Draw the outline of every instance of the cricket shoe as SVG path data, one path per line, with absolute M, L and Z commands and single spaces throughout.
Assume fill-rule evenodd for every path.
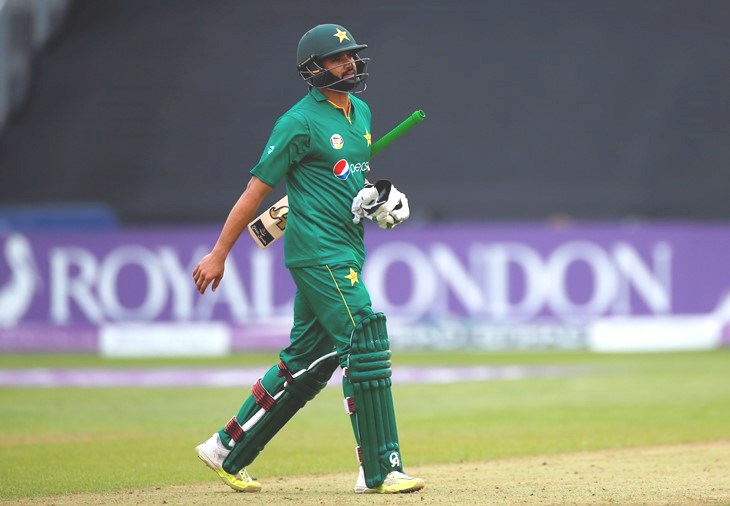
M 423 479 L 410 477 L 400 472 L 396 471 L 390 472 L 386 477 L 383 484 L 375 488 L 368 488 L 365 481 L 364 472 L 362 467 L 360 467 L 357 481 L 354 487 L 355 494 L 383 494 L 406 493 L 415 492 L 424 488 L 425 484 Z
M 196 451 L 199 458 L 223 480 L 223 482 L 235 490 L 243 492 L 260 492 L 261 488 L 261 484 L 250 477 L 245 468 L 240 470 L 235 474 L 230 474 L 223 469 L 223 462 L 231 451 L 224 447 L 217 432 L 206 441 L 196 447 Z

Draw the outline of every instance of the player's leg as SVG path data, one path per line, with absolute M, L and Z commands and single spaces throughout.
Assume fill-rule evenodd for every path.
M 357 444 L 357 454 L 363 470 L 364 482 L 356 484 L 356 492 L 387 493 L 416 491 L 424 487 L 423 480 L 406 476 L 403 471 L 390 386 L 390 353 L 384 315 L 373 313 L 368 292 L 355 269 L 346 265 L 299 269 L 292 269 L 292 275 L 321 324 L 334 339 L 341 365 L 344 369 L 343 388 L 346 410 L 350 415 Z
M 231 418 L 225 426 L 215 433 L 206 441 L 196 447 L 197 454 L 225 483 L 235 490 L 249 492 L 257 492 L 261 490 L 261 485 L 250 478 L 245 468 L 250 462 L 243 463 L 233 460 L 234 454 L 233 450 L 246 434 L 245 430 L 251 425 L 261 419 L 271 407 L 273 397 L 268 392 L 279 393 L 285 383 L 285 379 L 278 365 L 274 365 L 253 386 L 250 394 L 246 399 L 235 416 Z M 241 444 L 237 449 L 239 455 L 246 445 L 250 450 L 252 446 Z M 264 446 L 256 444 L 255 456 Z M 247 443 L 253 440 L 249 436 Z M 250 456 L 244 455 L 246 459 Z
M 385 317 L 382 313 L 373 313 L 358 321 L 352 334 L 350 353 L 343 383 L 350 385 L 353 397 L 346 400 L 347 411 L 355 420 L 361 443 L 358 449 L 358 456 L 361 460 L 363 472 L 355 486 L 355 493 L 407 493 L 422 489 L 426 485 L 422 479 L 409 477 L 404 473 L 391 389 L 391 355 Z
M 224 446 L 230 450 L 221 467 L 228 473 L 234 473 L 251 463 L 275 435 L 291 418 L 302 407 L 322 390 L 338 365 L 337 355 L 330 337 L 321 329 L 304 299 L 297 292 L 294 305 L 294 323 L 291 333 L 291 344 L 281 352 L 279 364 L 271 368 L 252 388 L 252 393 L 235 416 L 219 431 L 218 436 Z

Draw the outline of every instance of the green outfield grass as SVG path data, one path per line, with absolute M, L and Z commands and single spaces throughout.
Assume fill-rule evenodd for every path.
M 394 389 L 405 466 L 466 461 L 484 461 L 508 456 L 549 454 L 569 451 L 730 439 L 730 349 L 716 352 L 631 355 L 605 355 L 582 353 L 498 353 L 396 354 L 394 365 L 589 365 L 585 376 L 431 385 L 402 385 Z M 205 482 L 215 479 L 194 454 L 193 448 L 233 415 L 249 389 L 245 388 L 147 388 L 52 389 L 0 388 L 0 498 L 17 498 L 81 491 L 96 491 Z M 328 388 L 277 435 L 250 469 L 252 475 L 271 480 L 281 476 L 352 470 L 355 477 L 354 442 L 338 388 Z M 105 360 L 90 356 L 0 356 L 0 367 L 70 367 L 261 366 L 262 370 L 276 359 L 273 353 L 214 359 L 188 360 Z

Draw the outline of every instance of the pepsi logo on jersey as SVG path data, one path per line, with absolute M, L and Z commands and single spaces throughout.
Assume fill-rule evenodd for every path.
M 350 163 L 345 159 L 341 159 L 333 166 L 333 172 L 334 176 L 341 180 L 346 180 L 349 176 L 351 172 L 369 172 L 369 162 L 362 162 L 354 164 Z

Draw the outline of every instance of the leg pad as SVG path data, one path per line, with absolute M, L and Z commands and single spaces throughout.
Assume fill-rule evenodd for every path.
M 223 467 L 226 472 L 233 474 L 252 463 L 265 446 L 275 435 L 307 402 L 315 397 L 326 385 L 339 363 L 335 352 L 316 361 L 306 369 L 291 376 L 293 381 L 285 383 L 282 389 L 273 396 L 258 382 L 254 388 L 254 395 L 261 409 L 256 412 L 240 427 L 243 435 L 237 442 L 223 463 Z
M 391 355 L 388 341 L 385 316 L 380 312 L 364 318 L 352 332 L 351 351 L 348 362 L 348 379 L 352 385 L 354 393 L 354 408 L 361 447 L 363 467 L 367 486 L 372 489 L 382 484 L 388 473 L 403 470 L 400 453 L 391 389 Z

